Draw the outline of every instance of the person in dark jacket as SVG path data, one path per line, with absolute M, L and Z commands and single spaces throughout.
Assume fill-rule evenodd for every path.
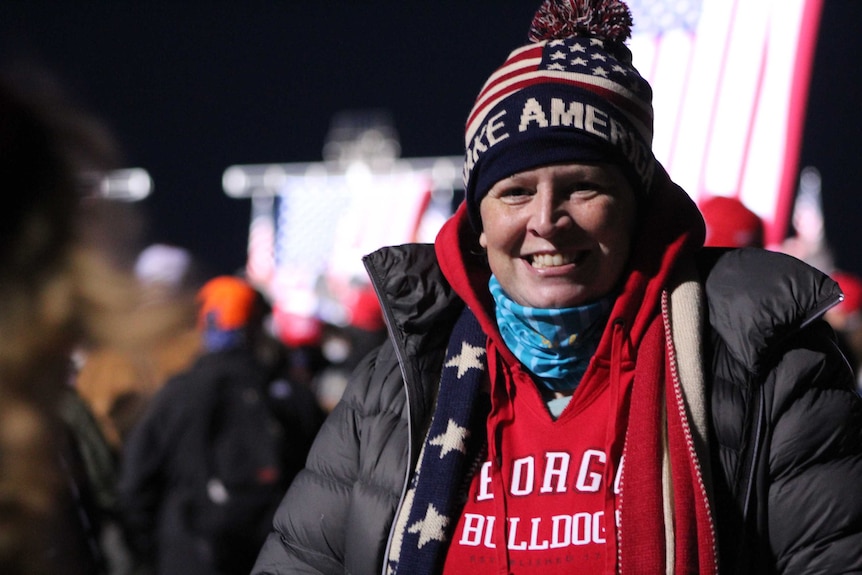
M 759 249 L 704 249 L 704 221 L 690 197 L 671 180 L 651 154 L 651 89 L 635 70 L 624 44 L 632 21 L 627 6 L 617 1 L 576 2 L 547 0 L 535 15 L 528 45 L 515 50 L 482 89 L 466 124 L 465 202 L 441 230 L 434 244 L 383 248 L 364 259 L 385 315 L 390 340 L 363 361 L 318 435 L 307 462 L 285 496 L 253 574 L 596 573 L 846 573 L 862 571 L 862 503 L 855 496 L 862 481 L 862 400 L 854 393 L 852 375 L 822 314 L 843 297 L 834 281 L 792 257 Z
M 303 465 L 312 441 L 323 420 L 323 413 L 310 389 L 287 378 L 286 353 L 275 353 L 277 344 L 261 333 L 265 303 L 255 289 L 239 277 L 221 276 L 209 280 L 199 291 L 200 330 L 204 352 L 188 370 L 172 377 L 156 395 L 139 423 L 132 429 L 123 452 L 118 492 L 124 525 L 139 568 L 162 574 L 228 575 L 248 573 L 270 528 L 273 514 L 290 482 Z

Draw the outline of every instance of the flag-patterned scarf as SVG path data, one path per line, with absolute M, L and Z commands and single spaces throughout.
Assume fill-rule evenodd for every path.
M 465 307 L 450 337 L 446 353 L 436 407 L 419 459 L 418 465 L 398 518 L 395 537 L 388 561 L 387 573 L 417 575 L 436 573 L 445 555 L 444 550 L 450 531 L 454 528 L 460 506 L 458 492 L 465 478 L 469 479 L 473 475 L 465 472 L 465 463 L 470 460 L 467 454 L 478 455 L 469 447 L 484 444 L 483 438 L 471 436 L 471 430 L 484 430 L 485 410 L 474 410 L 479 389 L 486 372 L 486 337 L 473 313 Z M 471 419 L 477 417 L 483 420 L 477 425 L 471 425 Z

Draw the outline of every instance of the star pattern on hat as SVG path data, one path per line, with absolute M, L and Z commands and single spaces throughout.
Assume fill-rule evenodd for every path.
M 641 81 L 634 69 L 625 65 L 617 59 L 615 55 L 606 50 L 603 42 L 594 38 L 568 38 L 549 41 L 545 48 L 541 67 L 549 71 L 565 73 L 569 72 L 589 75 L 597 79 L 608 80 L 630 89 L 636 92 L 640 92 L 639 81 Z
M 466 440 L 470 434 L 469 430 L 459 425 L 453 419 L 448 419 L 447 428 L 445 432 L 434 437 L 429 440 L 430 445 L 438 446 L 441 448 L 440 459 L 442 459 L 451 452 L 455 451 L 466 454 Z
M 485 353 L 485 348 L 473 346 L 465 341 L 462 345 L 460 353 L 449 360 L 443 367 L 458 367 L 458 372 L 457 376 L 460 380 L 469 369 L 475 369 L 484 370 L 484 366 L 480 359 Z
M 412 534 L 419 534 L 419 539 L 418 546 L 420 549 L 425 545 L 432 541 L 438 541 L 443 542 L 446 540 L 445 533 L 445 529 L 449 522 L 449 518 L 439 513 L 433 504 L 428 504 L 424 518 L 414 523 L 408 527 L 408 532 Z

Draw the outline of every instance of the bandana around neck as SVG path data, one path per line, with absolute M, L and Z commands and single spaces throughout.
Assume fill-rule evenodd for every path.
M 597 347 L 614 299 L 609 296 L 592 303 L 581 306 L 549 309 L 525 307 L 515 302 L 505 293 L 496 277 L 492 275 L 489 284 L 490 291 L 496 304 L 495 311 L 497 322 L 503 341 L 520 362 L 528 368 L 544 386 L 553 391 L 571 391 L 577 387 Z

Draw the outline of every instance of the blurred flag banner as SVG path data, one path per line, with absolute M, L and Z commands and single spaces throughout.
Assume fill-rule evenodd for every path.
M 735 196 L 764 219 L 769 244 L 779 243 L 786 234 L 797 181 L 798 165 L 810 77 L 822 0 L 628 0 L 634 18 L 634 35 L 630 42 L 634 64 L 654 88 L 655 131 L 653 151 L 675 181 L 697 201 L 712 195 Z

